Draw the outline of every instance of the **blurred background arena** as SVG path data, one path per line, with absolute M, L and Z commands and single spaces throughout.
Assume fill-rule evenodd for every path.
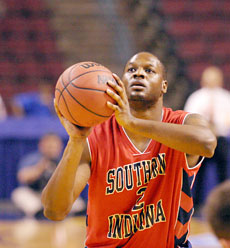
M 6 107 L 7 117 L 0 120 L 0 220 L 0 247 L 82 247 L 85 233 L 84 226 L 84 216 L 74 219 L 68 219 L 62 223 L 41 222 L 39 227 L 32 220 L 26 224 L 22 214 L 11 202 L 11 193 L 19 184 L 17 177 L 18 164 L 21 157 L 36 148 L 39 138 L 47 132 L 56 131 L 66 143 L 67 136 L 54 114 L 35 116 L 28 116 L 18 110 L 15 104 L 18 95 L 33 92 L 39 92 L 41 84 L 54 93 L 54 86 L 59 76 L 68 66 L 81 61 L 93 61 L 103 64 L 121 77 L 125 62 L 135 53 L 141 51 L 148 51 L 155 54 L 162 60 L 166 67 L 169 86 L 168 92 L 165 96 L 165 105 L 174 109 L 183 109 L 186 100 L 189 95 L 200 87 L 200 78 L 203 71 L 207 66 L 214 65 L 220 67 L 224 74 L 224 88 L 230 91 L 230 0 L 189 0 L 183 1 L 161 0 L 33 0 L 0 0 L 0 94 Z M 202 219 L 193 219 L 191 232 L 194 243 L 194 247 L 219 247 Z M 216 184 L 215 169 L 211 168 L 204 186 L 205 190 L 204 198 L 212 187 Z M 87 201 L 87 191 L 83 196 Z M 202 244 L 204 236 L 207 243 Z

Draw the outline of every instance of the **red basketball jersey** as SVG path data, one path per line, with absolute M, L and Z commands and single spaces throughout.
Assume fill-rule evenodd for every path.
M 109 120 L 95 127 L 88 138 L 92 161 L 91 166 L 91 176 L 89 182 L 89 195 L 87 215 L 87 230 L 86 247 L 107 247 L 111 248 L 120 247 L 130 248 L 149 247 L 157 247 L 168 248 L 179 247 L 183 244 L 188 244 L 187 238 L 189 233 L 189 221 L 193 212 L 193 206 L 191 194 L 191 189 L 199 166 L 189 170 L 186 160 L 185 154 L 173 149 L 153 140 L 151 140 L 144 152 L 140 152 L 133 144 L 126 134 L 125 130 L 117 123 L 113 115 Z M 187 114 L 185 111 L 174 111 L 164 107 L 162 122 L 182 124 Z

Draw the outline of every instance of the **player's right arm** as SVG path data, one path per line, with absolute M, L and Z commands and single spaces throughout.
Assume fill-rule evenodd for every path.
M 64 219 L 71 209 L 74 202 L 84 188 L 87 183 L 90 176 L 90 156 L 86 139 L 90 132 L 91 128 L 78 128 L 76 127 L 63 117 L 61 115 L 56 105 L 55 104 L 55 108 L 57 112 L 59 119 L 69 135 L 69 140 L 66 147 L 62 157 L 57 167 L 45 188 L 42 193 L 42 201 L 44 208 L 44 215 L 48 218 L 54 220 L 60 220 Z

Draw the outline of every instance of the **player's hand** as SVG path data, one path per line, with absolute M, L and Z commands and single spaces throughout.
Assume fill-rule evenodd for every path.
M 115 74 L 113 74 L 114 79 L 116 80 L 117 84 L 111 81 L 108 81 L 108 85 L 114 89 L 116 93 L 109 89 L 107 89 L 107 93 L 110 97 L 116 101 L 116 104 L 114 104 L 108 101 L 107 104 L 108 107 L 114 110 L 114 111 L 116 118 L 116 119 L 120 125 L 124 127 L 128 126 L 130 122 L 133 117 L 130 111 L 130 109 L 129 104 L 124 85 L 120 78 Z
M 54 98 L 54 105 L 56 113 L 59 118 L 61 123 L 64 127 L 70 138 L 77 139 L 85 139 L 90 133 L 92 129 L 91 127 L 82 127 L 75 125 L 66 119 L 61 113 L 58 107 L 56 100 Z

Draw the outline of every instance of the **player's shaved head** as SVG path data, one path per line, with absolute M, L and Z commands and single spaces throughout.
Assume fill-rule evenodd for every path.
M 159 64 L 161 68 L 163 79 L 166 80 L 167 74 L 166 76 L 166 71 L 165 67 L 158 57 L 151 53 L 149 52 L 144 51 L 140 52 L 131 57 L 127 63 L 126 66 L 133 61 L 139 57 L 141 57 L 148 61 L 149 60 L 150 62 L 154 62 L 155 64 L 155 62 L 159 63 Z

